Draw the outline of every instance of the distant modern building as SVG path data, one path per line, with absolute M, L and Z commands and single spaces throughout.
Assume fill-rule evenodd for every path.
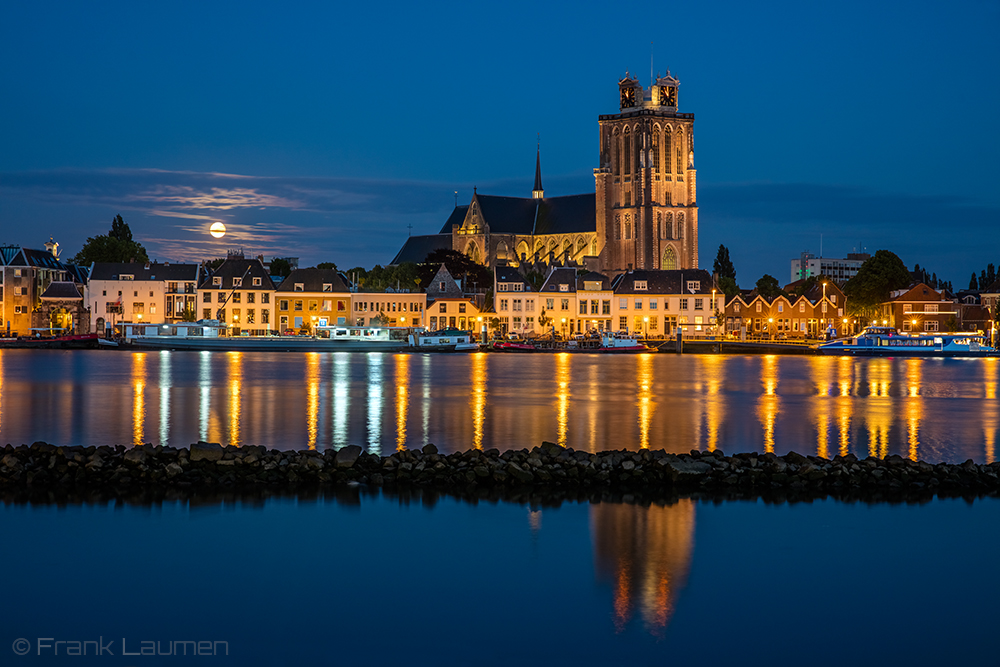
M 546 198 L 541 179 L 540 154 L 536 154 L 536 173 L 531 197 L 505 197 L 475 193 L 469 205 L 456 207 L 438 234 L 410 237 L 390 264 L 421 262 L 436 249 L 453 249 L 490 268 L 505 265 L 542 270 L 558 265 L 586 266 L 606 273 L 640 269 L 693 269 L 698 267 L 698 216 L 693 146 L 694 114 L 678 112 L 678 80 L 669 74 L 658 78 L 648 90 L 629 74 L 619 81 L 620 112 L 599 117 L 599 167 L 594 169 L 595 193 Z
M 817 257 L 809 252 L 802 252 L 799 259 L 791 259 L 791 277 L 790 282 L 806 279 L 812 276 L 823 275 L 829 277 L 841 286 L 850 279 L 857 275 L 858 271 L 865 261 L 872 256 L 868 253 L 849 253 L 846 259 Z

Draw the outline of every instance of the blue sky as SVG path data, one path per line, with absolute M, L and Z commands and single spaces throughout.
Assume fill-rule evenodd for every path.
M 388 262 L 409 233 L 436 233 L 456 201 L 467 203 L 475 186 L 487 194 L 530 196 L 536 136 L 541 133 L 544 183 L 549 196 L 592 191 L 597 155 L 597 115 L 617 112 L 617 82 L 628 69 L 648 84 L 651 44 L 654 70 L 671 70 L 681 81 L 680 110 L 696 113 L 695 149 L 699 180 L 701 265 L 710 266 L 720 242 L 730 247 L 741 284 L 751 284 L 765 271 L 786 281 L 791 259 L 805 249 L 836 257 L 858 248 L 888 248 L 965 288 L 970 272 L 1000 261 L 999 133 L 996 126 L 1000 95 L 991 75 L 1000 59 L 1000 4 L 995 2 L 821 3 L 534 3 L 168 3 L 4 3 L 0 13 L 0 242 L 40 247 L 51 234 L 73 255 L 87 237 L 106 232 L 119 212 L 155 258 L 181 260 L 217 256 L 234 246 L 256 253 L 301 256 L 304 265 L 331 260 L 344 268 Z M 211 240 L 206 228 L 219 219 L 231 230 L 223 241 Z

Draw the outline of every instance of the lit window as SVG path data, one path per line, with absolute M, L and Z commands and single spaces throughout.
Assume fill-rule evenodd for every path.
M 234 277 L 233 280 L 233 287 L 237 287 L 242 286 L 242 277 L 236 278 L 238 277 Z
M 295 283 L 294 286 L 294 290 L 292 291 L 300 292 L 304 291 L 304 284 L 302 283 Z
M 647 291 L 647 281 L 643 280 L 635 280 L 634 283 L 634 290 L 639 291 Z
M 322 291 L 325 292 L 332 292 L 332 284 L 330 283 L 324 283 L 322 286 Z
M 253 277 L 252 282 L 253 286 L 261 286 L 262 284 L 262 279 L 259 277 Z M 262 313 L 266 313 L 268 311 L 262 311 Z
M 212 278 L 212 285 L 215 286 L 221 286 L 222 284 L 222 277 L 220 276 L 216 276 Z

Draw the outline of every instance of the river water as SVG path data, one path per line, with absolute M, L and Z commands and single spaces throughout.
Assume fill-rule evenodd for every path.
M 683 453 L 692 449 L 795 452 L 827 456 L 850 452 L 860 456 L 894 454 L 936 462 L 995 462 L 999 412 L 1000 359 L 857 359 L 841 357 L 705 355 L 463 354 L 129 352 L 0 350 L 0 443 L 22 444 L 42 440 L 56 444 L 159 444 L 183 447 L 197 440 L 288 449 L 338 447 L 355 443 L 383 456 L 400 447 L 416 448 L 433 441 L 444 453 L 474 447 L 529 448 L 547 440 L 587 451 L 648 447 Z
M 845 503 L 833 500 L 773 505 L 749 501 L 714 502 L 685 499 L 666 505 L 567 502 L 547 507 L 414 496 L 409 499 L 341 490 L 337 495 L 249 502 L 53 505 L 0 504 L 0 567 L 5 574 L 0 618 L 0 665 L 362 665 L 505 666 L 768 665 L 997 665 L 994 637 L 1000 581 L 994 574 L 1000 510 L 998 499 L 934 500 L 921 505 Z M 144 649 L 179 653 L 187 641 L 207 641 L 214 658 L 129 656 Z M 67 655 L 75 645 L 54 642 L 104 641 L 112 655 Z
M 273 498 L 203 497 L 147 502 L 26 503 L 0 495 L 0 570 L 6 574 L 0 616 L 0 665 L 435 665 L 887 665 L 997 664 L 993 636 L 1000 582 L 992 571 L 1000 545 L 1000 499 L 932 499 L 920 504 L 867 504 L 829 499 L 795 503 L 694 499 L 642 505 L 628 502 L 475 502 L 417 491 L 399 495 L 362 486 Z M 712 449 L 868 455 L 894 453 L 933 461 L 996 460 L 998 360 L 912 360 L 761 356 L 312 354 L 67 352 L 0 350 L 0 442 L 77 444 L 152 443 L 185 446 L 196 439 L 284 448 L 362 446 L 380 453 L 433 442 L 445 451 L 474 447 L 531 447 L 545 439 L 592 451 L 610 448 Z

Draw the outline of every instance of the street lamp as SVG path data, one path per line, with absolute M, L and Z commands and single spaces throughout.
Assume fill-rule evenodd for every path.
M 644 338 L 648 338 L 648 326 L 649 318 L 648 316 L 643 318 L 644 324 Z
M 718 310 L 716 306 L 716 295 L 717 289 L 713 287 L 712 294 L 712 301 L 711 308 L 712 316 L 714 319 L 715 332 L 714 330 L 713 333 L 717 333 L 718 317 Z
M 773 318 L 768 318 L 768 339 L 770 340 L 772 337 L 772 332 Z

